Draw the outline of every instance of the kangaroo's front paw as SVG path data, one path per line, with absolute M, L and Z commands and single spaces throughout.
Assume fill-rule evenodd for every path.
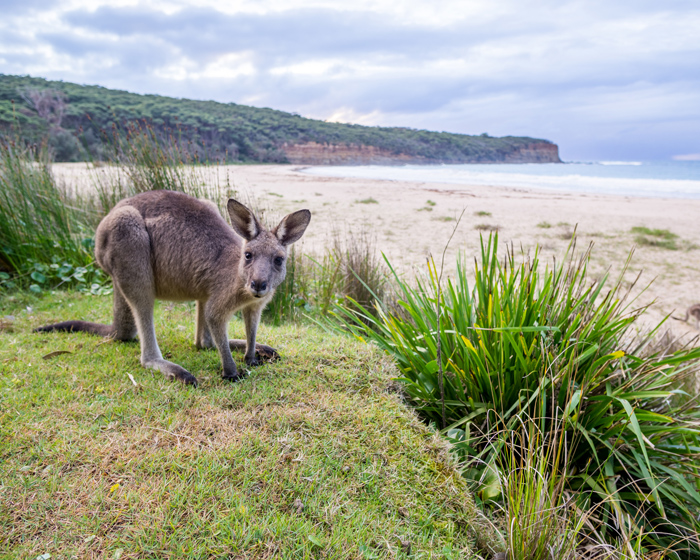
M 241 380 L 245 376 L 244 372 L 240 372 L 235 367 L 232 369 L 224 369 L 222 376 L 223 379 L 228 381 L 235 382 Z
M 247 357 L 245 358 L 245 362 L 248 366 L 252 367 L 256 367 L 257 366 L 262 365 L 263 362 L 259 359 L 258 358 L 258 354 L 256 353 L 257 354 L 253 357 Z
M 280 356 L 276 349 L 266 345 L 260 344 L 256 344 L 256 351 L 255 358 L 259 361 L 268 361 L 273 362 L 279 360 Z M 258 364 L 250 364 L 247 359 L 246 362 L 249 365 L 260 365 Z

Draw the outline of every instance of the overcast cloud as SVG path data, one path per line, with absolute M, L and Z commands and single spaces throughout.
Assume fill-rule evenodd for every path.
M 403 126 L 473 134 L 528 135 L 558 142 L 563 160 L 660 159 L 700 152 L 700 7 L 696 1 L 503 0 L 465 0 L 436 2 L 377 0 L 330 1 L 260 0 L 227 3 L 183 1 L 172 2 L 0 0 L 0 73 L 23 74 L 163 95 L 249 104 L 285 110 L 316 118 L 373 125 Z

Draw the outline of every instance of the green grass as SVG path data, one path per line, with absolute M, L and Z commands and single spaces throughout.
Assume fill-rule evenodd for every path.
M 482 217 L 491 216 L 492 214 L 491 212 L 485 211 L 481 210 L 483 211 L 478 211 L 474 213 L 475 216 L 479 216 Z
M 0 300 L 0 316 L 13 316 L 10 328 L 0 329 L 0 548 L 3 558 L 69 557 L 142 558 L 407 558 L 407 542 L 413 558 L 472 558 L 472 524 L 474 510 L 463 478 L 459 475 L 440 440 L 409 411 L 391 389 L 393 368 L 378 352 L 347 337 L 330 336 L 314 328 L 291 325 L 280 329 L 262 325 L 258 339 L 278 347 L 283 360 L 257 368 L 242 382 L 231 384 L 220 379 L 217 352 L 193 349 L 193 304 L 158 305 L 155 325 L 163 352 L 194 373 L 202 384 L 196 389 L 183 386 L 139 365 L 139 344 L 107 341 L 81 333 L 32 334 L 31 328 L 55 320 L 75 317 L 106 322 L 110 316 L 111 298 L 62 293 L 37 299 L 25 293 Z M 231 322 L 231 336 L 243 334 L 241 321 Z
M 679 250 L 678 244 L 679 236 L 666 229 L 652 229 L 641 226 L 631 228 L 631 233 L 635 234 L 635 241 L 638 245 L 654 247 L 670 250 Z
M 355 202 L 361 204 L 378 204 L 378 201 L 375 199 L 371 197 L 360 200 L 356 200 Z
M 536 227 L 544 229 L 548 229 L 552 227 L 553 226 L 549 223 L 545 221 L 541 221 L 543 222 L 539 222 Z

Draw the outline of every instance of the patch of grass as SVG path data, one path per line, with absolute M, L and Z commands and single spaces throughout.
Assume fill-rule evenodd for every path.
M 558 228 L 559 227 L 570 227 L 571 225 L 570 223 L 563 221 L 561 221 L 557 223 Z
M 456 218 L 455 217 L 447 216 L 436 216 L 430 219 L 434 221 L 447 222 L 451 222 L 456 220 Z
M 552 227 L 552 225 L 544 220 L 536 225 L 536 227 L 544 229 L 548 229 Z
M 679 236 L 665 229 L 652 229 L 641 226 L 631 228 L 631 233 L 635 234 L 635 241 L 638 245 L 643 246 L 657 247 L 669 250 L 679 250 L 678 243 Z
M 280 197 L 278 198 L 283 198 L 283 196 L 284 195 L 273 192 L 267 192 L 266 194 L 269 196 Z
M 495 232 L 499 231 L 500 227 L 500 226 L 497 225 L 481 223 L 474 226 L 474 229 L 481 231 Z
M 378 201 L 375 199 L 370 197 L 361 200 L 357 200 L 354 202 L 361 204 L 378 204 Z
M 425 206 L 418 209 L 416 210 L 419 212 L 424 211 L 431 212 L 433 211 L 433 207 L 429 206 Z
M 426 203 L 427 206 L 431 206 L 432 207 L 436 206 L 436 202 L 435 202 L 431 200 L 427 200 Z
M 492 213 L 487 211 L 485 211 L 481 210 L 483 211 L 478 211 L 474 213 L 475 216 L 484 217 L 488 216 L 492 216 Z
M 389 389 L 395 370 L 377 351 L 347 337 L 334 336 L 311 327 L 260 327 L 259 340 L 279 348 L 283 360 L 254 369 L 246 380 L 233 384 L 221 380 L 216 351 L 195 351 L 191 342 L 194 308 L 192 304 L 158 305 L 156 328 L 163 351 L 196 375 L 202 384 L 196 389 L 183 386 L 139 365 L 139 344 L 107 341 L 81 333 L 32 334 L 30 328 L 58 319 L 76 317 L 104 321 L 110 317 L 111 298 L 61 294 L 34 300 L 31 313 L 17 301 L 0 300 L 0 315 L 15 315 L 15 333 L 0 332 L 0 546 L 4 558 L 69 557 L 140 558 L 403 558 L 408 545 L 416 558 L 471 558 L 474 509 L 465 483 L 439 438 L 413 415 Z M 231 334 L 244 332 L 240 321 L 232 321 Z M 41 359 L 54 351 L 71 352 Z

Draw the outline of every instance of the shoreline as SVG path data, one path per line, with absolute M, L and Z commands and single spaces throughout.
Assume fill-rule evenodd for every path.
M 375 180 L 428 182 L 459 187 L 463 185 L 481 186 L 494 188 L 506 186 L 512 188 L 543 193 L 595 194 L 641 198 L 700 199 L 700 167 L 670 162 L 617 162 L 613 164 L 601 162 L 570 162 L 559 164 L 478 164 L 385 166 L 381 165 L 353 166 L 302 166 L 299 170 L 313 176 Z

